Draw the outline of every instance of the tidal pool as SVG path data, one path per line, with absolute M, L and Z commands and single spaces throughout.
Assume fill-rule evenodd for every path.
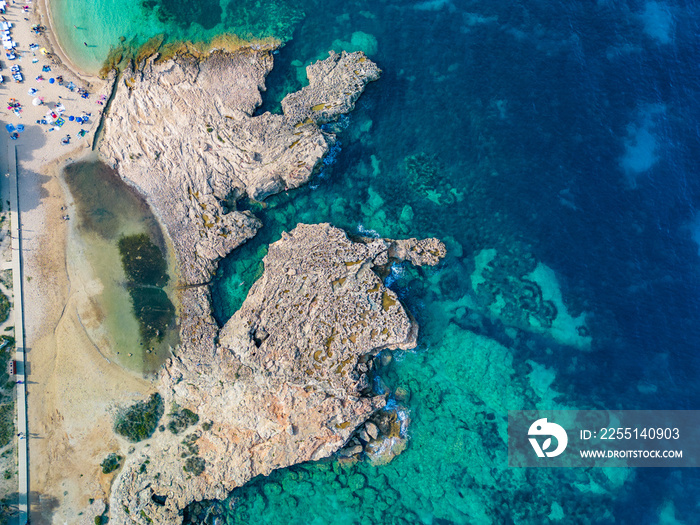
M 70 164 L 64 170 L 64 179 L 74 200 L 77 213 L 74 239 L 101 286 L 92 301 L 100 322 L 95 329 L 86 328 L 102 353 L 129 369 L 147 374 L 155 372 L 170 354 L 170 348 L 177 344 L 176 309 L 172 301 L 173 291 L 167 243 L 158 223 L 145 201 L 123 182 L 114 170 L 95 158 Z

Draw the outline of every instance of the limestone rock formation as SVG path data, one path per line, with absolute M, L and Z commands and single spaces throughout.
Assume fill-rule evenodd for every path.
M 256 233 L 261 224 L 248 212 L 235 211 L 235 201 L 244 195 L 259 200 L 285 189 L 296 188 L 308 181 L 335 140 L 335 135 L 319 128 L 321 124 L 351 109 L 368 82 L 379 79 L 380 69 L 361 52 L 339 54 L 332 52 L 328 58 L 307 67 L 311 84 L 300 91 L 287 96 L 283 102 L 284 115 L 265 114 L 253 117 L 253 112 L 262 101 L 260 93 L 274 61 L 268 51 L 245 49 L 235 53 L 215 53 L 202 60 L 187 56 L 159 62 L 156 54 L 138 69 L 130 68 L 121 75 L 104 124 L 104 135 L 99 151 L 127 182 L 139 189 L 167 229 L 181 266 L 180 271 L 185 285 L 207 282 L 215 267 L 213 263 Z
M 417 327 L 392 291 L 388 290 L 375 272 L 397 260 L 409 260 L 415 264 L 436 264 L 445 254 L 445 246 L 436 239 L 396 241 L 369 239 L 351 241 L 342 231 L 327 224 L 298 226 L 271 246 L 264 260 L 265 272 L 252 288 L 242 307 L 222 329 L 213 354 L 189 352 L 197 344 L 184 341 L 177 358 L 172 358 L 163 375 L 160 391 L 167 406 L 186 408 L 197 414 L 200 421 L 177 435 L 164 430 L 129 457 L 114 484 L 110 505 L 113 523 L 144 523 L 167 524 L 180 523 L 179 511 L 194 500 L 225 497 L 229 491 L 259 474 L 268 475 L 273 469 L 326 457 L 347 444 L 357 428 L 386 403 L 383 396 L 373 396 L 367 380 L 371 356 L 384 349 L 409 348 L 415 344 Z M 366 429 L 376 437 L 379 430 L 371 423 Z
M 325 123 L 333 120 L 339 116 L 352 110 L 368 79 L 373 80 L 378 78 L 378 71 L 375 65 L 360 52 L 349 55 L 339 55 L 332 52 L 330 58 L 310 65 L 306 69 L 309 85 L 301 90 L 286 96 L 282 102 L 282 108 L 286 118 L 295 124 L 308 120 Z M 346 57 L 353 57 L 349 61 Z
M 218 260 L 254 235 L 262 224 L 249 212 L 236 210 L 239 198 L 262 199 L 276 192 L 297 187 L 309 180 L 336 138 L 321 125 L 352 109 L 367 83 L 378 78 L 380 70 L 360 52 L 336 54 L 307 68 L 310 85 L 282 100 L 284 115 L 254 115 L 273 57 L 265 51 L 247 49 L 233 54 L 215 53 L 202 60 L 184 56 L 161 62 L 156 55 L 120 76 L 104 126 L 100 152 L 148 202 L 172 244 L 179 273 L 180 344 L 160 374 L 158 389 L 168 414 L 154 437 L 135 446 L 114 482 L 110 499 L 110 524 L 179 524 L 182 509 L 193 501 L 223 497 L 252 478 L 292 464 L 326 457 L 351 443 L 357 448 L 354 430 L 385 405 L 385 397 L 373 395 L 367 376 L 372 365 L 371 357 L 381 350 L 413 347 L 418 327 L 374 270 L 385 271 L 395 259 L 434 266 L 445 254 L 444 244 L 434 239 L 397 241 L 376 239 L 349 240 L 343 232 L 328 225 L 300 225 L 268 249 L 263 276 L 255 283 L 243 305 L 221 331 L 213 321 L 207 284 Z

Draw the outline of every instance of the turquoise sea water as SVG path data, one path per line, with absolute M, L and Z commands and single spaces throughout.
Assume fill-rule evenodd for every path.
M 291 38 L 277 56 L 261 110 L 277 111 L 283 95 L 304 85 L 304 65 L 325 55 L 328 49 L 364 49 L 385 73 L 366 90 L 353 114 L 341 123 L 340 143 L 324 170 L 308 187 L 268 199 L 256 212 L 266 225 L 256 238 L 223 260 L 212 291 L 217 318 L 222 324 L 237 309 L 258 273 L 267 245 L 299 222 L 327 221 L 351 231 L 391 237 L 438 236 L 448 244 L 448 258 L 436 269 L 395 268 L 390 284 L 419 321 L 421 329 L 417 350 L 399 353 L 374 383 L 406 406 L 410 419 L 408 448 L 388 465 L 344 464 L 331 460 L 281 470 L 238 489 L 226 501 L 192 505 L 185 518 L 190 522 L 245 523 L 696 523 L 700 475 L 693 470 L 651 469 L 509 469 L 506 465 L 505 429 L 508 408 L 697 409 L 699 400 L 700 344 L 700 181 L 695 174 L 700 157 L 697 131 L 700 51 L 696 43 L 700 7 L 685 1 L 427 1 L 309 1 L 297 2 L 218 2 L 222 20 L 195 21 L 194 6 L 211 6 L 206 2 L 105 3 L 91 23 L 108 26 L 115 36 L 143 38 L 164 30 L 171 38 L 246 27 L 287 27 Z M 130 20 L 122 26 L 103 15 L 116 11 Z M 163 22 L 152 22 L 158 9 L 173 14 Z M 76 48 L 83 53 L 81 32 L 71 31 Z M 274 20 L 279 12 L 300 14 Z
M 219 34 L 231 32 L 245 38 L 259 38 L 271 36 L 283 40 L 289 39 L 295 22 L 304 14 L 298 7 L 279 0 L 259 1 L 214 0 L 172 1 L 146 0 L 49 0 L 53 24 L 61 46 L 71 59 L 84 70 L 93 73 L 99 71 L 111 47 L 119 46 L 122 39 L 136 48 L 150 38 L 161 34 L 165 36 L 167 41 L 188 40 L 193 42 L 206 41 Z

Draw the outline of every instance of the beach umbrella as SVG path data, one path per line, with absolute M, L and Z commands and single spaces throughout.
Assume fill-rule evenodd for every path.
M 32 103 L 34 106 L 38 106 L 42 104 L 41 98 L 37 97 L 33 99 Z
M 74 116 L 70 116 L 69 115 L 68 120 L 72 122 L 73 120 L 74 122 L 75 118 Z
M 54 78 L 50 78 L 49 81 L 50 84 L 54 84 L 55 80 Z

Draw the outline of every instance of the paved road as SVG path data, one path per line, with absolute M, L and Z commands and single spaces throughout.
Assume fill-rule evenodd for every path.
M 21 230 L 18 193 L 19 188 L 16 146 L 9 140 L 8 153 L 10 196 L 10 215 L 12 246 L 12 262 L 16 350 L 17 372 L 17 380 L 23 381 L 17 387 L 17 395 L 18 431 L 22 437 L 18 439 L 19 516 L 19 525 L 25 525 L 28 520 L 28 495 L 29 491 L 27 412 L 26 391 L 25 358 L 24 323 L 23 312 Z

